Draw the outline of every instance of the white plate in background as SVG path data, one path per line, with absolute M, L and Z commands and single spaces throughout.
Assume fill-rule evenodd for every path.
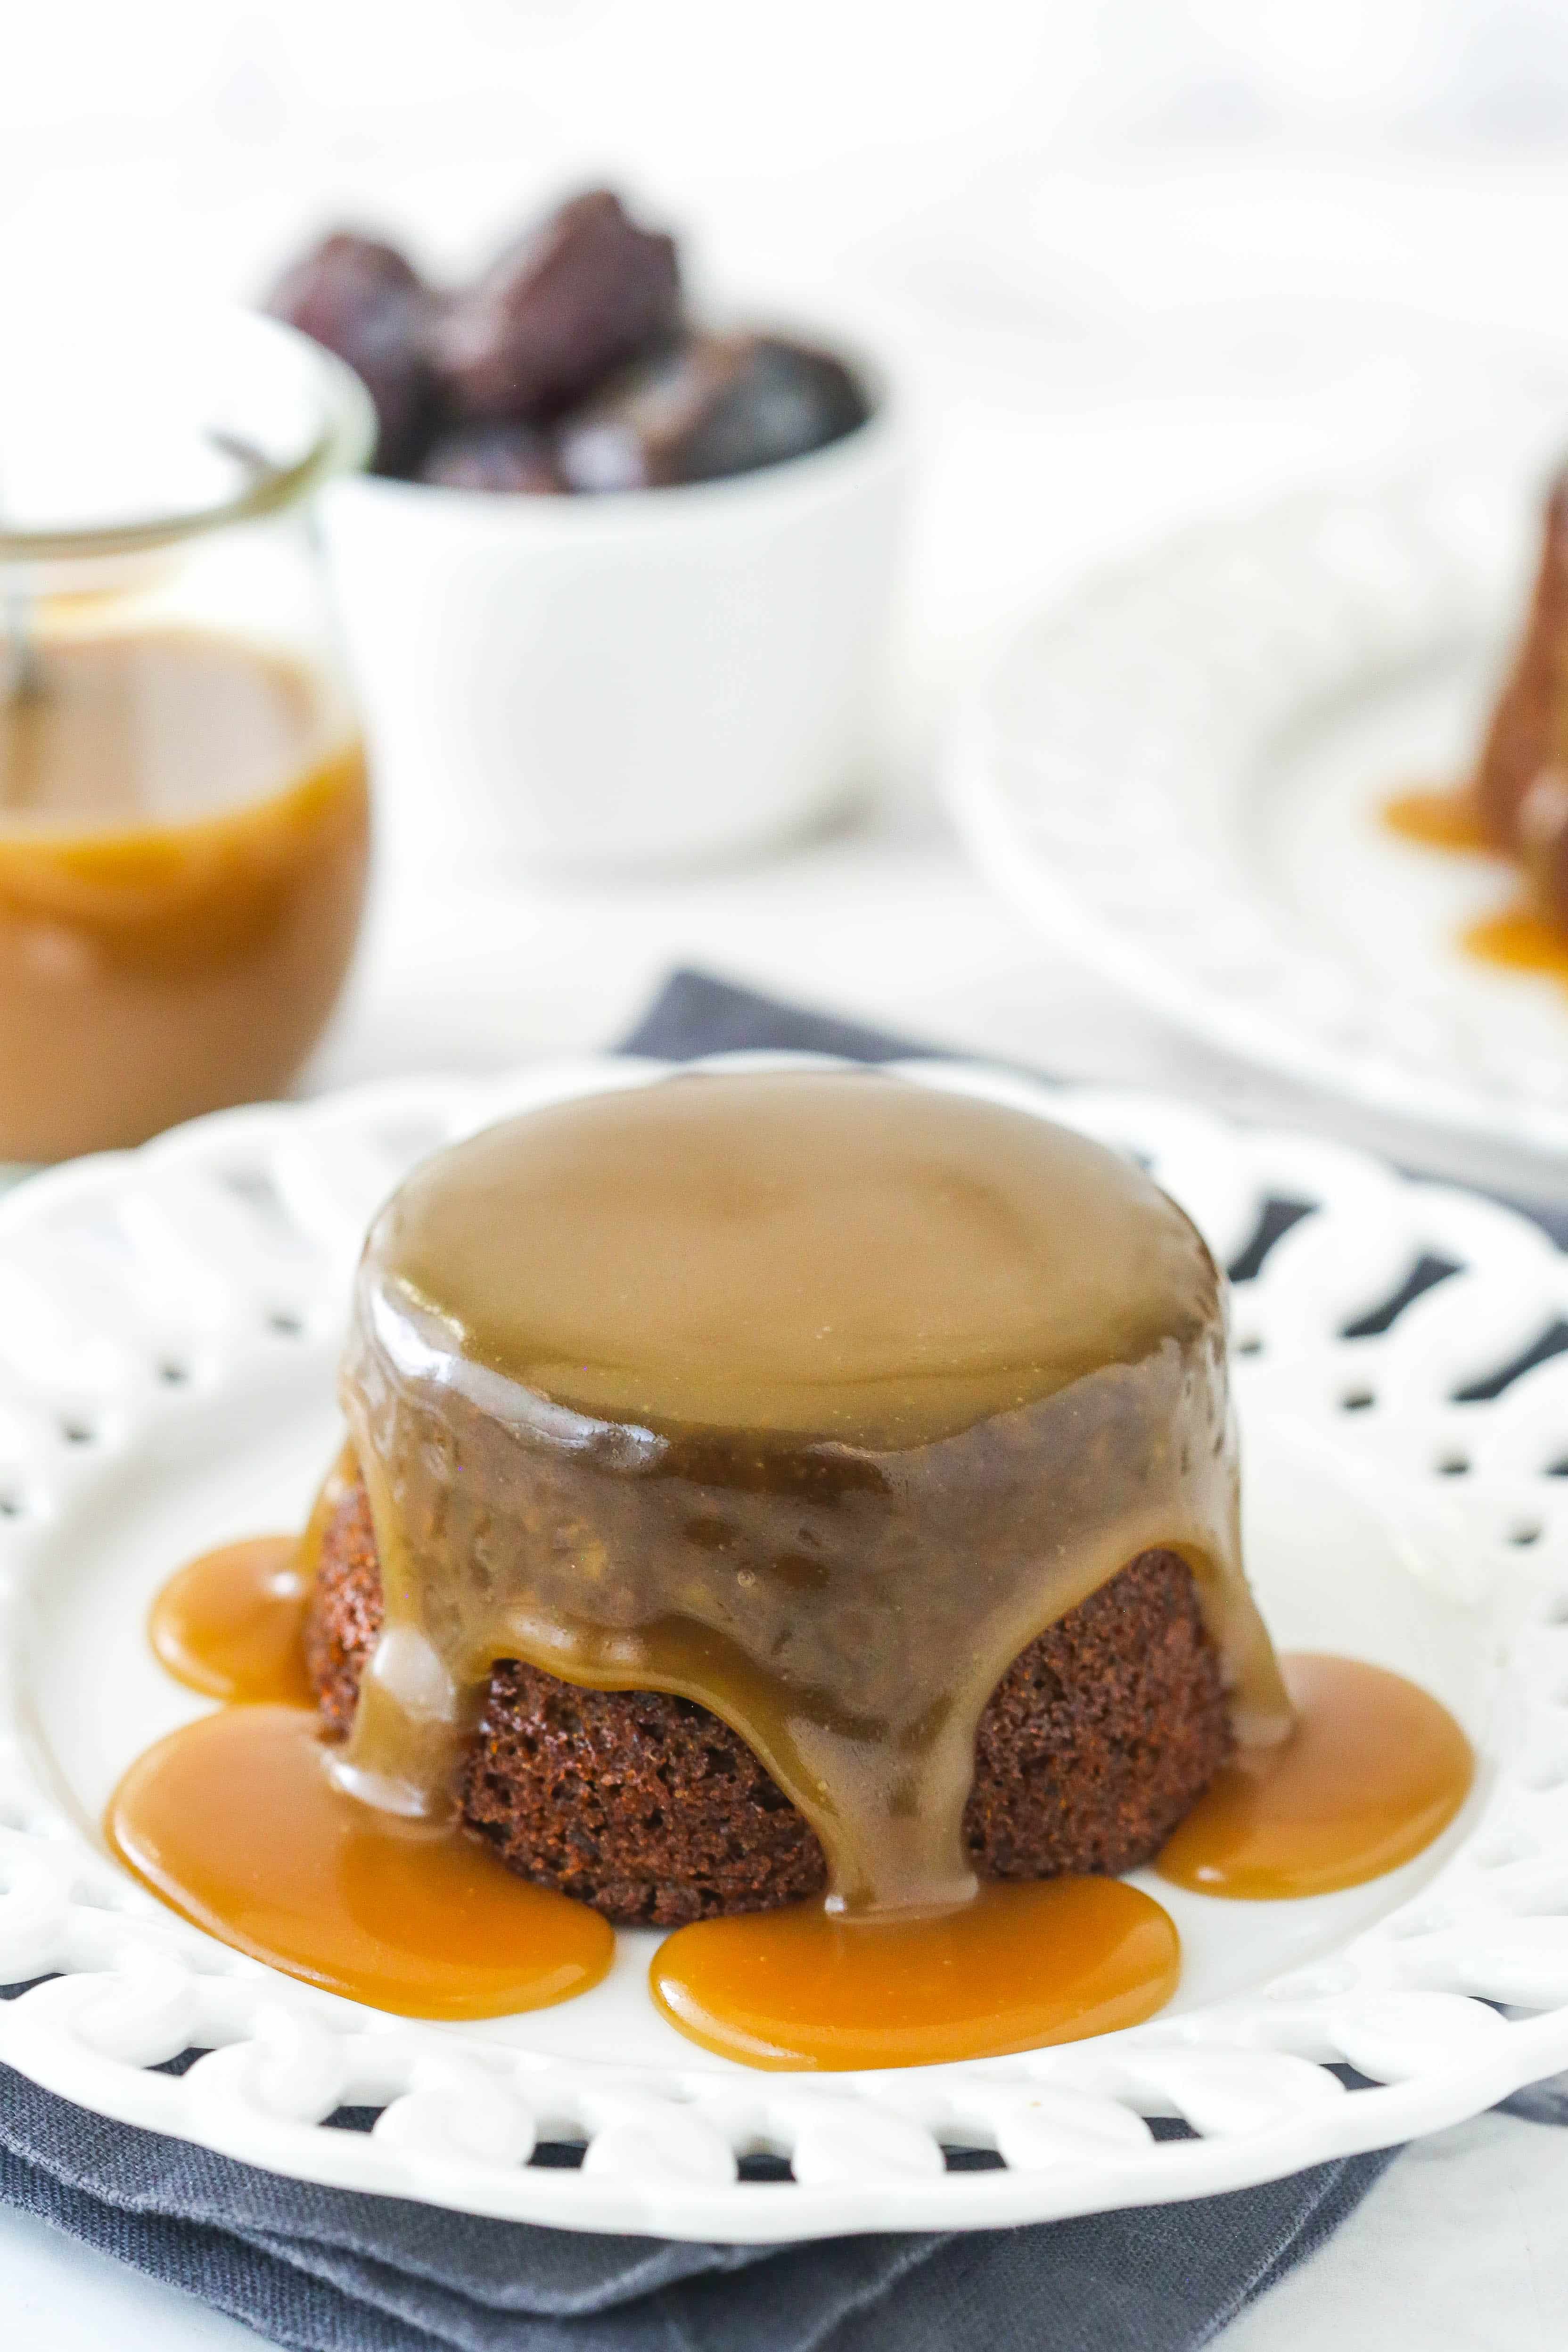
M 1457 944 L 1467 920 L 1508 903 L 1514 878 L 1502 863 L 1450 856 L 1395 839 L 1377 821 L 1381 804 L 1399 789 L 1460 780 L 1474 754 L 1501 660 L 1521 620 L 1536 520 L 1531 488 L 1517 472 L 1469 467 L 1301 495 L 1246 518 L 1198 527 L 1096 582 L 1019 633 L 955 731 L 948 782 L 956 821 L 983 867 L 1051 938 L 1197 1036 L 1283 1075 L 1395 1114 L 1546 1151 L 1568 1151 L 1568 991 L 1551 980 L 1482 966 Z

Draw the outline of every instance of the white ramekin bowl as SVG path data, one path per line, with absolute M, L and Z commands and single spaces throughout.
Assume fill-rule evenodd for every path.
M 553 499 L 472 493 L 361 478 L 334 485 L 323 518 L 376 769 L 382 846 L 396 865 L 489 861 L 631 866 L 697 861 L 767 845 L 831 814 L 862 776 L 882 683 L 908 461 L 903 421 L 879 372 L 855 362 L 875 404 L 869 422 L 826 449 L 742 477 L 698 486 L 605 496 Z

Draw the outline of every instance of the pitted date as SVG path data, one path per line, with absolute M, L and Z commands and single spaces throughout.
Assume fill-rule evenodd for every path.
M 769 336 L 698 335 L 626 371 L 563 422 L 558 436 L 558 464 L 567 484 L 579 492 L 606 492 L 710 480 L 755 470 L 822 447 L 865 421 L 865 398 L 848 370 L 831 355 Z
M 445 401 L 455 415 L 472 419 L 544 418 L 568 408 L 612 371 L 677 331 L 681 310 L 679 270 L 674 240 L 633 223 L 614 194 L 600 189 L 573 199 L 503 252 L 474 288 L 455 297 L 431 323 L 430 352 Z
M 672 485 L 692 478 L 686 470 L 687 453 L 706 421 L 737 391 L 752 359 L 755 337 L 695 334 L 620 373 L 590 400 L 563 419 L 558 433 L 558 463 L 570 488 L 580 492 L 612 492 Z
M 869 413 L 864 396 L 852 372 L 831 354 L 775 337 L 758 336 L 746 370 L 695 427 L 685 450 L 684 479 L 696 481 L 746 472 L 813 452 L 847 435 L 866 421 Z
M 527 425 L 489 423 L 457 427 L 437 437 L 419 467 L 416 479 L 434 486 L 463 490 L 538 496 L 559 495 L 566 488 L 555 464 L 548 439 Z
M 351 231 L 332 233 L 282 276 L 265 302 L 267 310 L 338 355 L 360 375 L 371 395 L 379 422 L 374 469 L 385 473 L 402 473 L 416 457 L 430 421 L 434 381 L 425 348 L 433 297 L 404 256 L 389 245 Z
M 609 492 L 704 482 L 758 470 L 823 447 L 867 420 L 868 402 L 852 372 L 830 352 L 758 331 L 710 332 L 684 323 L 679 263 L 674 240 L 632 220 L 615 194 L 601 188 L 571 199 L 505 249 L 475 285 L 433 289 L 395 247 L 347 230 L 327 237 L 278 281 L 267 307 L 342 357 L 367 383 L 379 415 L 376 470 L 441 488 L 528 496 Z

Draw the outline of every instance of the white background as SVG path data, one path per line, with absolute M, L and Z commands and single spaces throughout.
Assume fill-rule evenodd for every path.
M 1568 406 L 1568 9 L 1545 0 L 794 0 L 786 11 L 705 0 L 274 0 L 264 8 L 225 0 L 0 0 L 0 365 L 36 305 L 83 311 L 102 285 L 249 297 L 301 240 L 339 219 L 391 228 L 437 271 L 471 265 L 535 205 L 583 180 L 612 178 L 689 237 L 697 281 L 736 299 L 848 321 L 903 366 L 919 417 L 924 467 L 894 707 L 874 803 L 860 821 L 763 865 L 674 881 L 562 886 L 500 874 L 441 886 L 384 867 L 357 987 L 312 1076 L 315 1085 L 414 1066 L 480 1066 L 611 1038 L 672 961 L 693 961 L 921 1034 L 1082 1074 L 1145 1080 L 1387 1144 L 1406 1160 L 1568 1198 L 1568 1174 L 1354 1118 L 1207 1054 L 1070 970 L 967 876 L 935 808 L 931 783 L 942 717 L 1019 610 L 1181 520 L 1336 471 Z M 1334 2243 L 1225 2337 L 1230 2352 L 1307 2352 L 1398 2344 L 1420 2352 L 1547 2352 L 1568 2308 L 1568 2136 L 1489 2118 L 1406 2156 Z M 17 2352 L 238 2345 L 239 2330 L 14 2216 L 0 2217 L 0 2311 Z

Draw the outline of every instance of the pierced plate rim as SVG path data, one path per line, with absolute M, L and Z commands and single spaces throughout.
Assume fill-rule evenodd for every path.
M 1237 1382 L 1272 1383 L 1347 1461 L 1409 1481 L 1457 1574 L 1515 1574 L 1525 1618 L 1508 1668 L 1513 1741 L 1484 1812 L 1416 1899 L 1275 1985 L 1089 2043 L 903 2074 L 756 2076 L 550 2056 L 370 2015 L 256 1967 L 174 1920 L 93 1847 L 34 1769 L 16 1675 L 17 1605 L 49 1558 L 50 1530 L 103 1461 L 134 1459 L 193 1400 L 167 1381 L 170 1324 L 81 1276 L 83 1221 L 108 1220 L 170 1293 L 183 1272 L 205 1286 L 201 1383 L 242 1382 L 260 1350 L 287 1345 L 246 1187 L 270 1187 L 313 1251 L 316 1283 L 337 1301 L 370 1211 L 422 1150 L 511 1110 L 600 1086 L 655 1082 L 674 1066 L 601 1057 L 528 1067 L 506 1078 L 389 1081 L 308 1102 L 220 1113 L 142 1148 L 47 1172 L 0 1203 L 0 1322 L 26 1312 L 61 1350 L 0 1371 L 0 1982 L 38 1982 L 0 2006 L 0 2059 L 83 2106 L 301 2179 L 566 2228 L 732 2242 L 784 2242 L 873 2230 L 981 2228 L 1217 2193 L 1454 2123 L 1568 2063 L 1568 1760 L 1560 1713 L 1568 1687 L 1568 1496 L 1538 1455 L 1568 1429 L 1568 1356 L 1542 1362 L 1491 1401 L 1455 1402 L 1451 1389 L 1477 1357 L 1500 1360 L 1552 1306 L 1568 1318 L 1568 1260 L 1528 1219 L 1452 1187 L 1406 1179 L 1366 1154 L 1289 1131 L 1243 1128 L 1155 1095 L 1039 1083 L 979 1063 L 893 1064 L 907 1078 L 1006 1100 L 1139 1153 L 1201 1223 L 1218 1255 L 1233 1258 L 1270 1198 L 1312 1202 L 1237 1296 Z M 1460 1269 L 1375 1336 L 1344 1337 L 1346 1313 L 1387 1290 L 1414 1254 L 1438 1250 Z M 1477 1461 L 1461 1499 L 1430 1458 L 1455 1426 Z M 793 2177 L 761 2184 L 737 2178 L 737 2152 L 783 2147 Z M 587 2153 L 576 2170 L 528 2165 L 535 2135 L 578 2137 Z M 96 1378 L 102 1447 L 73 1444 L 68 1421 Z M 940 2151 L 947 2144 L 997 2147 L 1001 2168 L 948 2172 Z M 340 2104 L 379 2108 L 369 2134 L 328 2124 Z M 696 1066 L 777 1066 L 832 1057 L 738 1054 Z M 1155 2140 L 1145 2118 L 1175 2114 L 1197 2136 Z M 1351 1412 L 1348 1383 L 1372 1381 L 1378 1410 Z M 1333 2064 L 1351 2063 L 1377 2086 L 1346 2094 Z M 206 2053 L 179 2076 L 157 2070 L 192 2046 Z

